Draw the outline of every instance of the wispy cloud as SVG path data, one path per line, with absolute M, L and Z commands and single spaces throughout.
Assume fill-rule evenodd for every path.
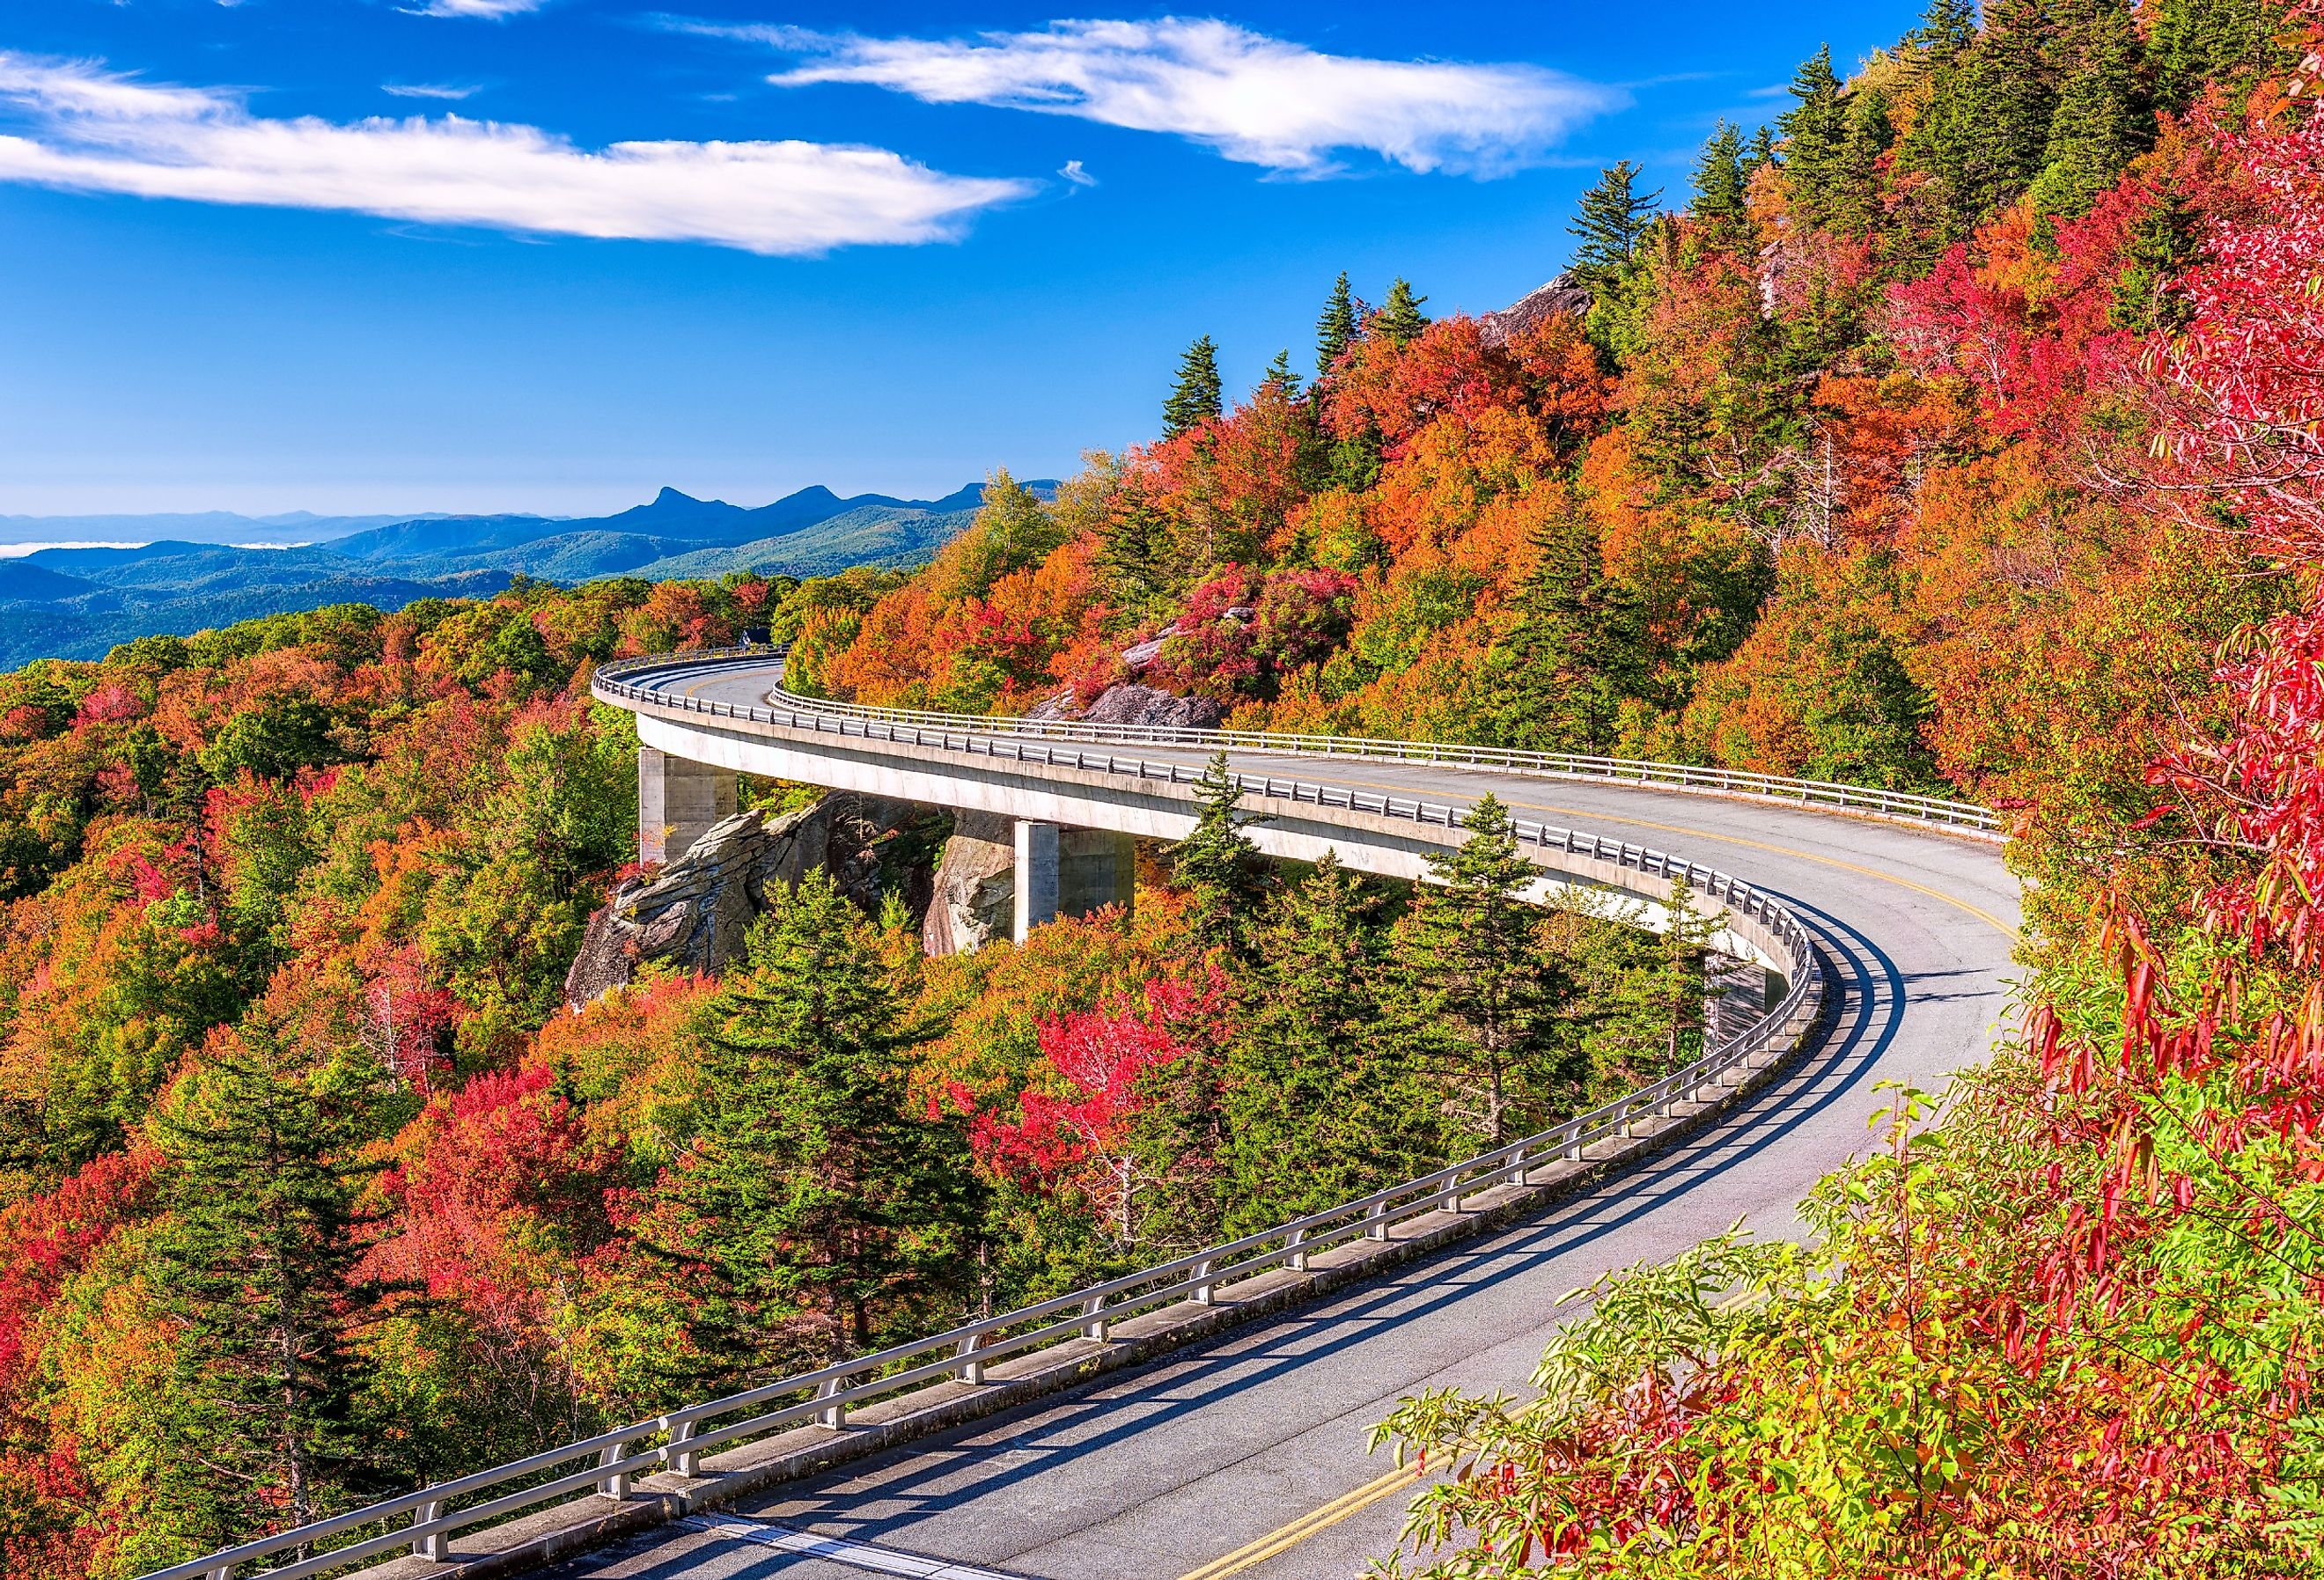
M 478 85 L 454 85 L 415 83 L 383 83 L 381 90 L 393 97 L 452 101 L 464 100 L 481 90 Z
M 549 0 L 425 0 L 424 4 L 408 8 L 417 14 L 447 17 L 460 17 L 498 20 L 539 10 L 548 4 Z
M 208 202 L 346 210 L 425 222 L 594 237 L 706 242 L 770 254 L 814 254 L 848 245 L 920 243 L 954 238 L 980 210 L 1030 194 L 1029 182 L 957 176 L 932 170 L 886 150 L 798 142 L 628 142 L 590 151 L 539 128 L 447 116 L 334 123 L 313 117 L 268 118 L 252 115 L 239 96 L 215 89 L 155 85 L 83 63 L 59 63 L 0 51 L 0 114 L 20 125 L 0 134 L 0 180 Z
M 1093 187 L 1099 184 L 1097 178 L 1088 172 L 1081 160 L 1069 160 L 1056 173 L 1071 184 L 1081 187 Z
M 1157 21 L 1068 21 L 1039 32 L 982 33 L 972 39 L 875 38 L 790 28 L 665 22 L 690 31 L 750 39 L 801 57 L 800 63 L 770 78 L 775 84 L 863 83 L 898 91 L 931 103 L 973 103 L 1067 115 L 1191 139 L 1237 161 L 1302 176 L 1333 173 L 1343 152 L 1369 152 L 1412 170 L 1489 175 L 1537 162 L 1577 125 L 1628 101 L 1624 91 L 1531 65 L 1396 60 L 1328 54 L 1219 21 L 1166 18 Z

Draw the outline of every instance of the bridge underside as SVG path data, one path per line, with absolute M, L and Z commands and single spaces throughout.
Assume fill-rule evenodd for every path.
M 662 763 L 683 759 L 693 772 L 724 770 L 1010 819 L 1017 825 L 1019 855 L 1016 938 L 1058 914 L 1085 914 L 1129 891 L 1135 840 L 1175 843 L 1194 830 L 1199 813 L 1187 785 L 1043 765 L 1038 774 L 998 757 L 932 762 L 881 741 L 813 735 L 793 740 L 785 730 L 761 725 L 730 727 L 698 719 L 673 720 L 641 712 L 637 718 L 641 739 Z M 1296 807 L 1269 811 L 1245 832 L 1260 851 L 1277 859 L 1313 864 L 1329 853 L 1351 870 L 1416 883 L 1429 876 L 1428 858 L 1464 837 L 1460 831 L 1340 810 L 1305 817 Z M 1586 907 L 1651 931 L 1667 930 L 1671 916 L 1667 890 L 1644 886 L 1641 874 L 1615 862 L 1543 849 L 1527 854 L 1545 872 L 1529 892 L 1535 901 Z M 1782 942 L 1754 917 L 1729 912 L 1727 926 L 1710 941 L 1713 950 L 1780 974 L 1787 958 Z M 1047 863 L 1058 875 L 1023 882 L 1028 853 L 1035 871 Z

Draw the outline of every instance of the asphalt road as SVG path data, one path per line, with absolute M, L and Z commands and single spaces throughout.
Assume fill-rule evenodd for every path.
M 1684 1144 L 1532 1221 L 1286 1317 L 1048 1401 L 786 1488 L 779 1496 L 578 1557 L 558 1573 L 614 1580 L 844 1579 L 880 1572 L 970 1580 L 994 1574 L 1048 1580 L 1222 1580 L 1228 1571 L 1267 1580 L 1354 1575 L 1397 1546 L 1408 1491 L 1351 1499 L 1390 1467 L 1364 1455 L 1365 1434 L 1404 1394 L 1442 1384 L 1518 1393 L 1562 1313 L 1554 1303 L 1609 1270 L 1669 1256 L 1741 1218 L 1764 1234 L 1796 1234 L 1795 1203 L 1819 1177 L 1865 1148 L 1884 1079 L 1931 1086 L 1984 1055 L 2004 1019 L 2019 891 L 1993 845 L 1862 819 L 1719 798 L 1402 763 L 1300 757 L 1300 778 L 1462 803 L 1489 790 L 1522 815 L 1657 846 L 1743 876 L 1784 899 L 1816 931 L 1836 1005 L 1827 1036 L 1781 1079 Z M 757 702 L 769 684 L 764 671 L 691 682 L 704 698 Z M 1310 1533 L 1245 1568 L 1218 1563 L 1304 1518 Z M 1284 773 L 1286 758 L 1242 754 L 1236 767 Z

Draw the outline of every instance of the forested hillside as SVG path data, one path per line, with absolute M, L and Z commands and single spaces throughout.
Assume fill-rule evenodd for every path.
M 1536 1378 L 1550 1405 L 1516 1419 L 1484 1400 L 1424 1399 L 1393 1424 L 1400 1444 L 1473 1469 L 1427 1495 L 1415 1519 L 1446 1575 L 2313 1573 L 2324 1525 L 2318 1402 L 2324 855 L 2318 766 L 2324 759 L 2324 124 L 2313 104 L 2324 9 L 2236 0 L 1937 0 L 1913 34 L 1847 72 L 1817 52 L 1771 128 L 1720 128 L 1667 204 L 1627 163 L 1607 171 L 1573 221 L 1586 310 L 1428 320 L 1424 296 L 1397 280 L 1373 310 L 1337 290 L 1322 312 L 1312 376 L 1281 360 L 1259 390 L 1226 409 L 1207 339 L 1190 348 L 1155 443 L 1093 464 L 1068 495 L 1092 504 L 999 550 L 966 543 L 868 611 L 822 615 L 805 670 L 839 695 L 1011 709 L 1129 679 L 1214 697 L 1236 723 L 1683 759 L 1969 795 L 2010 813 L 2034 923 L 2025 1033 L 1936 1113 L 1931 1095 L 1900 1093 L 1880 1156 L 1818 1197 L 1823 1253 L 1730 1241 L 1609 1292 Z
M 1139 903 L 964 956 L 925 959 L 899 887 L 874 912 L 816 876 L 780 896 L 723 979 L 657 970 L 575 1012 L 562 989 L 586 921 L 634 855 L 634 733 L 586 697 L 595 662 L 771 630 L 795 645 L 793 683 L 871 702 L 1069 712 L 1126 683 L 1213 700 L 1234 723 L 1666 757 L 1962 794 L 2006 810 L 2030 890 L 2026 1031 L 1949 1100 L 1903 1093 L 1872 1160 L 1820 1192 L 1818 1254 L 1730 1239 L 1608 1291 L 1543 1366 L 1544 1408 L 1430 1395 L 1399 1413 L 1397 1441 L 1480 1470 L 1426 1494 L 1419 1518 L 1448 1574 L 2282 1575 L 2318 1566 L 2319 1086 L 2324 1080 L 2324 121 L 2312 110 L 2324 15 L 2241 0 L 1941 0 L 1914 34 L 1849 71 L 1812 57 L 1779 125 L 1714 134 L 1684 195 L 1609 170 L 1577 217 L 1572 276 L 1517 313 L 1434 320 L 1412 283 L 1323 295 L 1314 348 L 1230 408 L 1207 338 L 1190 346 L 1152 444 L 1092 460 L 1049 501 L 998 476 L 973 522 L 918 574 L 516 586 L 492 600 L 327 607 L 0 675 L 0 1552 L 10 1575 L 116 1576 L 1081 1280 L 1338 1197 L 1661 1072 L 1702 1037 L 1702 939 L 1512 903 L 1526 873 L 1491 808 L 1422 891 L 1259 864 L 1215 783 L 1198 835 L 1141 872 Z

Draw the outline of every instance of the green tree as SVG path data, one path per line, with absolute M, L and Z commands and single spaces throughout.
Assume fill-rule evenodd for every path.
M 2200 255 L 2200 226 L 2191 203 L 2182 192 L 2164 193 L 2133 228 L 2126 246 L 2125 268 L 2117 279 L 2107 318 L 2109 326 L 2140 334 L 2182 329 L 2193 316 L 2189 304 L 2167 287 Z
M 1964 238 L 1973 226 L 2019 196 L 2043 168 L 2059 93 L 2046 0 L 1994 0 L 1975 45 L 1935 72 L 1928 99 L 1899 157 L 1904 166 L 1933 177 L 1941 187 L 1942 219 L 1936 240 L 1941 244 Z
M 1664 929 L 1655 935 L 1630 968 L 1620 973 L 1610 991 L 1601 996 L 1602 1023 L 1626 1056 L 1619 1077 L 1623 1085 L 1655 1079 L 1699 1054 L 1705 1023 L 1705 988 L 1710 946 L 1725 926 L 1724 913 L 1704 913 L 1684 878 L 1674 880 Z
M 1637 693 L 1646 677 L 1649 640 L 1643 606 L 1627 587 L 1605 577 L 1598 535 L 1586 513 L 1577 507 L 1558 513 L 1536 530 L 1533 540 L 1537 563 L 1514 600 L 1517 622 L 1486 660 L 1494 738 L 1502 744 L 1549 752 L 1603 753 L 1614 745 L 1621 704 Z
M 1246 953 L 1255 922 L 1271 888 L 1271 872 L 1266 860 L 1242 830 L 1263 818 L 1240 810 L 1241 791 L 1222 752 L 1213 756 L 1195 785 L 1194 798 L 1198 811 L 1196 827 L 1167 851 L 1174 884 L 1189 896 L 1189 921 L 1196 942 L 1203 949 L 1222 948 L 1238 956 Z
M 1638 167 L 1626 159 L 1601 171 L 1600 180 L 1584 195 L 1567 232 L 1579 240 L 1572 259 L 1572 271 L 1577 280 L 1600 295 L 1607 294 L 1627 279 L 1640 244 L 1655 220 L 1660 192 L 1641 193 L 1637 187 Z
M 1845 102 L 1845 134 L 1837 165 L 1835 181 L 1825 196 L 1823 222 L 1839 231 L 1858 235 L 1872 233 L 1882 217 L 1879 161 L 1893 145 L 1895 135 L 1886 93 L 1875 86 L 1849 95 Z
M 392 1290 L 357 1278 L 368 1222 L 359 1209 L 356 1147 L 376 1125 L 383 1073 L 361 1055 L 302 1070 L 272 1028 L 253 1020 L 224 1048 L 216 1044 L 175 1101 L 156 1116 L 156 1131 L 168 1163 L 165 1218 L 149 1250 L 159 1304 L 176 1322 L 174 1462 L 164 1471 L 156 1501 L 169 1523 L 204 1542 L 245 1538 L 277 1523 L 307 1524 L 376 1481 L 356 1410 L 370 1372 L 350 1337 Z
M 1745 148 L 1739 128 L 1722 118 L 1699 155 L 1692 172 L 1690 210 L 1698 218 L 1716 223 L 1736 223 L 1745 218 L 1747 177 L 1744 167 Z
M 1219 418 L 1222 411 L 1222 387 L 1216 362 L 1216 349 L 1211 338 L 1207 335 L 1194 340 L 1182 356 L 1176 384 L 1164 404 L 1163 437 L 1174 439 Z
M 1269 363 L 1262 376 L 1259 387 L 1262 392 L 1271 392 L 1287 400 L 1295 400 L 1301 394 L 1301 383 L 1298 376 L 1289 365 L 1287 348 L 1279 351 Z
M 1368 322 L 1368 330 L 1399 346 L 1409 344 L 1425 331 L 1431 321 L 1421 310 L 1428 298 L 1416 294 L 1408 282 L 1399 277 L 1393 282 L 1382 305 Z
M 1442 1125 L 1425 1074 L 1408 1043 L 1380 1033 L 1383 1012 L 1374 993 L 1378 962 L 1377 900 L 1328 853 L 1302 882 L 1285 891 L 1268 909 L 1253 946 L 1258 961 L 1244 993 L 1245 1008 L 1226 1058 L 1223 1105 L 1228 1134 L 1225 1160 L 1232 1182 L 1225 1228 L 1230 1234 L 1252 1232 L 1426 1170 L 1443 1159 Z
M 2141 9 L 2151 23 L 2147 44 L 2153 68 L 2153 107 L 2181 115 L 2194 104 L 2208 82 L 2218 80 L 2236 88 L 2291 63 L 2292 54 L 2277 40 L 2284 31 L 2284 9 L 2265 0 L 2156 0 L 2151 7 Z
M 2044 214 L 2071 217 L 2085 213 L 2132 160 L 2153 143 L 2155 123 L 2144 80 L 2144 50 L 2131 8 L 2114 0 L 2100 0 L 2064 39 L 2062 55 L 2069 64 L 2045 147 L 2045 168 L 2033 188 L 2035 206 Z
M 872 1344 L 890 1315 L 902 1326 L 957 1315 L 973 1281 L 969 1252 L 982 1208 L 958 1123 L 921 1119 L 908 1111 L 905 1053 L 927 1033 L 906 1021 L 880 958 L 880 938 L 820 870 L 777 894 L 750 938 L 746 965 L 713 999 L 700 1066 L 697 1132 L 656 1187 L 662 1249 L 706 1267 L 712 1285 L 696 1323 L 696 1342 L 736 1380 L 774 1374 L 843 1343 L 859 1351 Z
M 1907 39 L 1926 51 L 1925 60 L 1935 65 L 1950 64 L 1974 42 L 1978 29 L 1976 0 L 1931 0 L 1920 24 Z
M 1525 897 L 1540 870 L 1520 853 L 1513 824 L 1500 801 L 1488 794 L 1461 819 L 1470 836 L 1458 850 L 1428 857 L 1434 883 L 1417 892 L 1412 909 L 1393 930 L 1383 995 L 1389 1029 L 1433 1068 L 1449 1115 L 1489 1146 L 1508 1140 L 1513 1114 L 1536 1119 L 1582 1090 L 1578 1057 L 1563 1019 L 1572 988 L 1563 961 L 1546 947 L 1541 910 Z
M 1354 340 L 1361 328 L 1358 308 L 1351 291 L 1348 275 L 1343 272 L 1339 273 L 1317 325 L 1317 369 L 1319 376 L 1329 376 L 1338 360 Z
M 1783 166 L 1800 211 L 1816 223 L 1823 223 L 1833 201 L 1848 178 L 1845 161 L 1849 125 L 1841 83 L 1833 68 L 1829 44 L 1800 67 L 1788 90 L 1797 103 L 1779 118 L 1783 137 Z

